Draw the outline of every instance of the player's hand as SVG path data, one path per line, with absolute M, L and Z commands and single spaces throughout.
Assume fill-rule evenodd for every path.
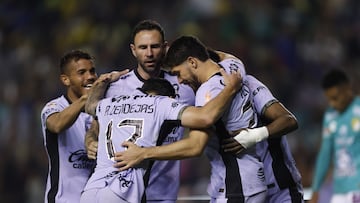
M 121 171 L 128 169 L 137 165 L 143 160 L 142 152 L 144 151 L 144 148 L 142 148 L 131 142 L 127 141 L 122 144 L 123 147 L 127 147 L 127 150 L 120 152 L 115 153 L 115 158 L 114 158 L 116 162 L 114 165 L 114 167 L 118 168 L 120 172 Z
M 101 74 L 94 84 L 95 85 L 106 85 L 112 82 L 116 81 L 123 75 L 129 72 L 129 69 L 126 69 L 122 71 L 113 71 L 109 73 L 107 73 Z
M 124 69 L 126 70 L 118 71 L 113 71 L 109 73 L 110 83 L 116 81 L 122 76 L 129 72 L 129 69 Z
M 237 155 L 239 154 L 244 150 L 246 149 L 238 142 L 233 138 L 226 138 L 228 139 L 224 139 L 222 143 L 222 147 L 224 151 L 224 152 L 229 153 L 233 153 L 231 154 Z
M 240 73 L 241 72 L 235 71 L 231 72 L 233 73 L 227 74 L 225 70 L 221 68 L 220 71 L 224 79 L 224 83 L 227 88 L 230 88 L 235 90 L 236 91 L 240 90 L 242 86 L 242 77 Z
M 89 159 L 93 159 L 95 160 L 97 155 L 98 143 L 98 141 L 91 141 L 86 145 L 87 155 Z

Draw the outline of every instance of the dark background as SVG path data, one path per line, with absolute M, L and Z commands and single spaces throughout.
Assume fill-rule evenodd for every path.
M 189 34 L 197 36 L 206 44 L 216 49 L 231 53 L 242 59 L 248 72 L 256 76 L 272 90 L 274 95 L 298 118 L 300 128 L 287 136 L 299 169 L 303 177 L 303 185 L 308 188 L 312 181 L 312 174 L 317 151 L 320 143 L 322 114 L 326 104 L 320 85 L 322 74 L 332 68 L 341 68 L 350 74 L 356 88 L 359 84 L 360 17 L 359 7 L 360 1 L 354 0 L 253 0 L 249 1 L 229 0 L 174 0 L 170 1 L 152 0 L 106 0 L 102 1 L 70 0 L 0 0 L 0 132 L 0 202 L 22 202 L 35 203 L 42 202 L 47 172 L 47 158 L 44 151 L 40 120 L 40 111 L 46 102 L 62 94 L 64 89 L 59 80 L 59 58 L 67 51 L 80 48 L 95 54 L 98 74 L 113 70 L 136 67 L 136 62 L 131 54 L 129 46 L 131 28 L 141 20 L 150 18 L 158 21 L 165 29 L 166 39 L 170 42 L 180 35 Z M 209 170 L 207 160 L 202 157 L 183 161 L 181 196 L 206 194 Z

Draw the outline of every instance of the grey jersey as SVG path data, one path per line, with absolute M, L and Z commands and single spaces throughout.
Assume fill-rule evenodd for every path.
M 140 202 L 145 188 L 144 177 L 148 164 L 144 164 L 138 167 L 119 172 L 117 168 L 114 168 L 114 153 L 122 151 L 126 149 L 120 145 L 125 141 L 130 141 L 141 147 L 156 146 L 160 139 L 163 139 L 173 127 L 177 127 L 181 123 L 178 119 L 182 111 L 187 105 L 165 96 L 154 96 L 145 94 L 136 89 L 132 94 L 127 94 L 101 100 L 97 106 L 96 113 L 99 123 L 99 131 L 98 154 L 97 165 L 93 174 L 87 184 L 85 190 L 100 188 L 107 186 L 117 195 L 130 202 Z M 169 123 L 172 127 L 168 128 Z
M 85 113 L 81 112 L 74 124 L 64 131 L 58 134 L 50 133 L 46 127 L 46 121 L 48 117 L 54 113 L 60 112 L 70 105 L 68 100 L 63 96 L 62 96 L 47 103 L 41 113 L 41 119 L 44 142 L 49 162 L 49 166 L 47 180 L 45 195 L 45 202 L 79 202 L 81 193 L 93 169 L 95 162 L 88 159 L 86 153 L 84 144 L 85 134 L 92 122 L 92 117 Z
M 180 184 L 180 161 L 172 160 L 167 161 L 155 161 L 151 169 L 147 175 L 148 182 L 146 190 L 146 196 L 147 200 L 176 200 Z M 135 68 L 134 70 L 123 76 L 117 81 L 111 84 L 106 93 L 106 97 L 129 93 L 142 86 L 144 79 L 143 80 Z M 171 75 L 162 70 L 159 77 L 166 79 L 172 84 L 176 91 L 177 95 L 176 99 L 183 104 L 194 105 L 195 101 L 195 93 L 188 85 L 179 84 L 176 76 Z M 184 131 L 183 127 L 180 127 L 170 132 L 168 136 L 163 141 L 162 145 L 171 143 L 179 140 L 183 137 Z M 167 186 L 171 184 L 171 188 Z
M 265 140 L 257 144 L 257 148 L 262 160 L 264 163 L 266 181 L 268 186 L 268 194 L 271 196 L 278 192 L 282 189 L 291 188 L 289 187 L 296 188 L 302 193 L 301 177 L 291 153 L 290 149 L 287 142 L 286 136 L 282 136 L 281 138 L 273 138 Z M 268 88 L 262 83 L 254 77 L 249 74 L 245 83 L 250 87 L 252 100 L 256 111 L 259 115 L 263 115 L 267 107 L 274 103 L 278 101 L 272 94 Z
M 216 125 L 216 130 L 215 135 L 210 136 L 205 152 L 210 161 L 211 171 L 210 183 L 208 187 L 208 193 L 213 198 L 229 198 L 244 199 L 245 196 L 251 196 L 266 190 L 266 186 L 264 178 L 263 165 L 256 153 L 256 148 L 254 147 L 248 149 L 243 153 L 237 156 L 228 153 L 224 153 L 220 146 L 222 139 L 231 136 L 231 132 L 243 128 L 256 127 L 258 120 L 257 116 L 252 106 L 250 95 L 250 90 L 245 84 L 241 91 L 236 94 L 230 106 Z M 224 87 L 223 79 L 221 75 L 217 74 L 201 85 L 196 94 L 196 106 L 202 106 L 211 99 L 218 95 Z M 234 70 L 239 70 L 244 75 L 244 68 L 240 60 L 230 59 L 232 60 L 225 60 L 219 63 L 227 72 Z

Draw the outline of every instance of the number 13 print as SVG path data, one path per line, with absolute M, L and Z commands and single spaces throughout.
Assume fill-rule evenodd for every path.
M 143 133 L 143 119 L 125 119 L 121 121 L 120 121 L 117 127 L 119 128 L 126 127 L 131 127 L 133 128 L 133 132 L 126 140 L 134 143 L 137 139 L 141 137 Z M 113 133 L 112 135 L 113 129 L 113 121 L 111 120 L 108 125 L 107 127 L 106 134 L 106 148 L 108 156 L 108 158 L 114 161 L 115 151 L 115 149 L 112 141 L 113 137 Z

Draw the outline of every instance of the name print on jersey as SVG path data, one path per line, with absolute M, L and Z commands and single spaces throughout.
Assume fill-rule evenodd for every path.
M 120 105 L 113 104 L 106 106 L 104 114 L 105 116 L 109 116 L 119 114 L 139 113 L 149 113 L 149 114 L 154 112 L 154 106 L 152 103 L 151 105 L 147 104 L 136 104 L 128 103 L 124 103 Z M 112 100 L 113 103 L 123 101 L 130 99 L 130 96 L 128 96 L 120 95 Z M 145 97 L 154 97 L 151 95 L 135 95 L 134 94 L 133 99 L 137 99 Z

